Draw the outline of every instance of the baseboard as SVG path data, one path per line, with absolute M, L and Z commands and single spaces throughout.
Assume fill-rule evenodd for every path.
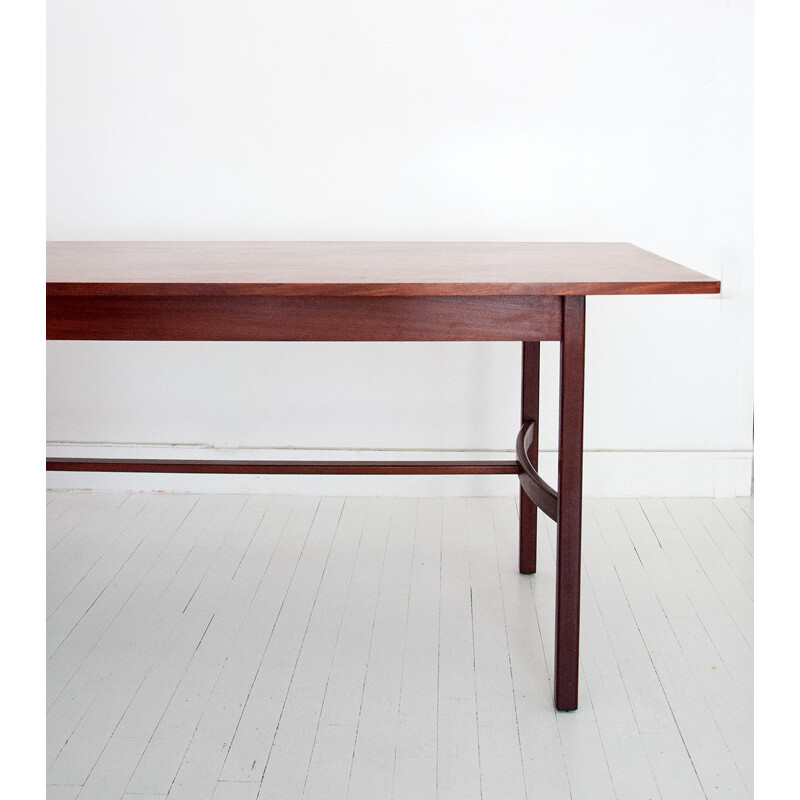
M 403 496 L 514 496 L 519 489 L 515 476 L 391 476 L 231 475 L 47 472 L 47 488 L 69 489 L 326 495 Z M 728 497 L 749 495 L 751 490 L 752 451 L 588 451 L 584 454 L 584 493 L 592 497 Z M 140 445 L 49 443 L 46 455 L 61 457 L 275 459 L 360 459 L 369 460 L 426 459 L 514 459 L 513 452 L 426 451 L 254 449 L 229 449 L 175 445 Z M 541 474 L 555 486 L 558 455 L 551 450 L 540 453 Z

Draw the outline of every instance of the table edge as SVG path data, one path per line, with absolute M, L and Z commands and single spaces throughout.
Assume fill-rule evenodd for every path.
M 211 297 L 215 296 L 270 297 L 443 297 L 496 296 L 648 295 L 671 294 L 720 294 L 721 281 L 698 274 L 697 280 L 600 282 L 494 283 L 253 283 L 173 282 L 158 283 L 148 282 L 84 282 L 46 281 L 46 295 L 53 297 L 103 297 L 178 296 Z

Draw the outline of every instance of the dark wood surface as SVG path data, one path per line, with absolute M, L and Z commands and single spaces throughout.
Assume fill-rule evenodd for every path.
M 575 710 L 578 704 L 581 545 L 583 430 L 585 335 L 585 297 L 565 297 L 560 362 L 560 380 L 557 540 L 555 680 L 555 705 L 558 710 Z
M 560 336 L 562 305 L 559 297 L 510 296 L 432 297 L 361 297 L 183 296 L 169 295 L 165 297 L 126 295 L 120 296 L 99 294 L 92 296 L 47 296 L 47 339 L 71 340 L 254 341 L 478 341 L 558 340 Z
M 517 438 L 516 448 L 517 458 L 520 469 L 519 477 L 522 495 L 531 504 L 533 509 L 539 508 L 554 521 L 558 522 L 558 494 L 538 473 L 537 466 L 531 456 L 533 451 L 533 440 L 536 436 L 537 423 L 528 420 L 522 427 Z M 529 532 L 522 527 L 523 517 L 521 512 L 520 519 L 521 557 L 523 550 L 523 544 Z M 525 571 L 522 567 L 522 557 L 520 571 L 526 575 L 536 570 Z M 535 565 L 535 539 L 534 541 L 534 567 Z
M 531 429 L 529 445 L 525 450 L 528 462 L 534 470 L 538 468 L 540 353 L 540 343 L 536 341 L 523 341 L 522 346 L 522 361 L 521 422 L 522 426 L 530 425 Z M 532 574 L 536 572 L 537 547 L 537 507 L 526 490 L 521 475 L 519 517 L 519 571 L 523 574 Z
M 51 242 L 47 245 L 47 290 L 50 295 L 176 295 L 366 296 L 577 295 L 605 294 L 718 293 L 719 281 L 627 243 L 339 242 Z
M 286 460 L 258 461 L 252 460 L 184 459 L 178 460 L 64 458 L 53 457 L 46 460 L 46 470 L 51 471 L 111 472 L 235 474 L 285 474 L 384 475 L 388 474 L 409 475 L 456 475 L 518 474 L 519 466 L 516 461 L 316 461 Z

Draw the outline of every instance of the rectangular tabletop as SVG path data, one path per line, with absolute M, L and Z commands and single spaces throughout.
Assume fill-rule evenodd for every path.
M 589 243 L 188 242 L 51 242 L 47 254 L 47 337 L 53 339 L 159 340 L 164 341 L 540 341 L 561 340 L 564 297 L 592 294 L 718 293 L 720 282 L 629 244 Z
M 628 243 L 286 242 L 49 242 L 47 248 L 47 290 L 49 296 L 210 295 L 366 297 L 529 296 L 702 293 L 719 293 L 719 281 Z

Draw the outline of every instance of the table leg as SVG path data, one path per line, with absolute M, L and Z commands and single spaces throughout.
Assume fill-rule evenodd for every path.
M 521 424 L 534 421 L 533 436 L 528 454 L 534 468 L 538 468 L 539 410 L 540 355 L 540 342 L 522 342 L 522 379 Z M 523 574 L 531 574 L 536 572 L 537 545 L 537 507 L 524 490 L 520 487 L 519 556 L 519 571 Z
M 578 674 L 580 595 L 583 433 L 584 360 L 585 342 L 585 296 L 566 296 L 564 300 L 564 309 L 561 348 L 558 485 L 555 672 L 555 704 L 557 709 L 564 711 L 576 709 L 578 704 Z

